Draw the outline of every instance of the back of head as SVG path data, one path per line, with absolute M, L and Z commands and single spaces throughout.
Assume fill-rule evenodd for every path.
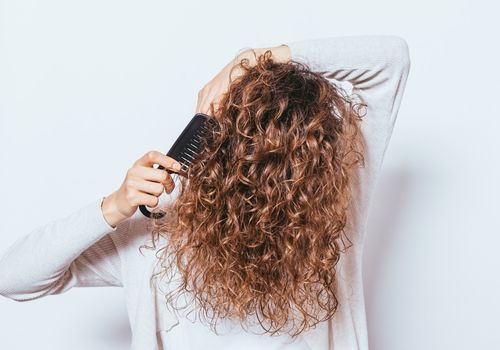
M 179 288 L 165 296 L 172 306 L 179 294 L 188 292 L 204 317 L 213 327 L 219 318 L 235 318 L 244 323 L 249 316 L 256 316 L 265 332 L 273 334 L 284 332 L 296 335 L 322 321 L 332 317 L 337 308 L 335 267 L 349 240 L 345 232 L 349 203 L 352 197 L 351 184 L 352 171 L 364 163 L 362 138 L 359 125 L 361 118 L 356 107 L 339 88 L 333 85 L 319 73 L 311 71 L 306 65 L 293 61 L 282 63 L 274 62 L 269 50 L 251 68 L 244 59 L 238 66 L 245 72 L 232 82 L 214 114 L 214 120 L 204 141 L 204 150 L 181 183 L 181 189 L 175 202 L 163 209 L 168 213 L 164 218 L 155 220 L 153 236 L 164 235 L 169 244 L 162 248 L 162 269 L 159 274 L 166 276 L 176 268 L 183 280 Z

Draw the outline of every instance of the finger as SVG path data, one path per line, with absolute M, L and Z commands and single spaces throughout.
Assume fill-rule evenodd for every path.
M 209 107 L 209 111 L 205 114 L 210 115 L 215 115 L 219 107 L 219 103 L 214 101 L 214 102 L 211 103 Z
M 145 205 L 151 208 L 155 208 L 157 206 L 159 202 L 159 198 L 155 196 L 146 193 L 140 192 L 137 195 L 137 199 L 138 203 Z
M 151 167 L 155 164 L 159 164 L 164 168 L 171 171 L 176 172 L 181 169 L 181 164 L 174 159 L 158 151 L 153 150 L 148 152 L 142 157 L 135 162 L 134 165 L 140 165 L 148 167 Z
M 165 188 L 163 184 L 161 183 L 144 180 L 135 179 L 131 179 L 129 180 L 132 185 L 132 187 L 141 192 L 156 196 L 160 196 L 163 192 Z
M 208 114 L 208 113 L 210 109 L 210 104 L 215 94 L 215 93 L 213 89 L 209 91 L 205 90 L 201 91 L 199 95 L 198 96 L 198 102 L 197 106 L 196 113 L 201 113 Z
M 170 174 L 165 170 L 153 168 L 142 166 L 135 166 L 130 169 L 129 174 L 142 179 L 165 184 L 173 183 L 174 182 Z
M 213 91 L 211 95 L 207 102 L 205 115 L 206 114 L 208 115 L 212 115 L 216 108 L 217 102 L 220 97 L 221 97 L 219 91 Z
M 206 98 L 201 98 L 203 99 L 199 100 L 196 110 L 196 113 L 205 113 L 206 115 L 207 109 L 207 105 Z
M 211 104 L 212 106 L 212 102 L 211 100 L 207 100 L 205 104 L 203 105 L 202 109 L 202 113 L 206 114 L 207 115 L 211 115 L 212 113 L 212 109 Z
M 201 110 L 202 104 L 201 97 L 199 96 L 197 100 L 197 104 L 196 106 L 195 113 L 202 113 L 202 108 Z
M 175 184 L 173 183 L 171 184 L 165 184 L 164 186 L 166 193 L 170 194 L 174 189 L 175 188 Z

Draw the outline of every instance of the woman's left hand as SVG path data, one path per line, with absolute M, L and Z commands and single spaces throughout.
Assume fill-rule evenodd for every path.
M 240 68 L 234 68 L 231 74 L 231 69 L 236 65 L 240 63 L 241 60 L 245 58 L 249 60 L 249 65 L 252 66 L 256 64 L 256 58 L 268 50 L 272 50 L 272 57 L 278 62 L 287 62 L 290 58 L 290 51 L 287 45 L 280 45 L 280 46 L 269 48 L 264 48 L 250 49 L 243 52 L 237 56 L 230 62 L 212 79 L 198 92 L 198 98 L 197 102 L 196 113 L 202 113 L 213 116 L 218 107 L 220 100 L 225 92 L 227 92 L 230 82 L 237 78 L 239 76 L 245 72 Z
M 230 83 L 230 71 L 233 66 L 239 63 L 243 55 L 239 55 L 230 62 L 213 78 L 198 92 L 198 98 L 197 102 L 196 113 L 203 113 L 209 115 L 213 115 L 214 111 L 217 110 L 221 98 L 228 88 Z M 235 78 L 243 72 L 236 68 L 233 71 L 231 78 Z

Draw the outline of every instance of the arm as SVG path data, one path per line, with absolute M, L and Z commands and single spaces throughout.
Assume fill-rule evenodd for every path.
M 392 35 L 358 35 L 311 39 L 285 43 L 274 47 L 248 49 L 239 54 L 199 91 L 196 111 L 211 115 L 213 111 L 210 107 L 212 103 L 217 106 L 220 98 L 230 84 L 232 67 L 243 58 L 247 58 L 251 66 L 256 63 L 256 57 L 270 49 L 275 60 L 279 62 L 288 62 L 290 59 L 307 64 L 313 71 L 321 72 L 327 79 L 349 82 L 352 86 L 352 93 L 367 106 L 361 125 L 361 129 L 365 146 L 365 166 L 359 170 L 359 186 L 356 195 L 359 200 L 357 207 L 367 213 L 369 201 L 376 184 L 383 160 L 392 132 L 404 92 L 410 68 L 410 58 L 408 45 L 403 38 Z M 235 76 L 241 73 L 240 69 L 236 71 Z
M 360 178 L 359 196 L 361 200 L 359 205 L 367 205 L 382 165 L 383 158 L 389 142 L 404 92 L 410 68 L 410 58 L 408 44 L 401 37 L 389 35 L 360 35 L 358 36 L 345 36 L 305 40 L 286 43 L 290 50 L 292 59 L 309 65 L 312 70 L 322 72 L 326 78 L 341 81 L 346 81 L 352 84 L 352 92 L 361 98 L 366 105 L 366 113 L 361 123 L 361 127 L 366 147 L 365 154 L 365 167 L 359 170 Z
M 122 286 L 121 271 L 121 264 L 118 252 L 111 236 L 124 234 L 128 224 L 119 223 L 116 227 L 110 226 L 104 218 L 101 208 L 101 198 L 88 204 L 64 218 L 52 221 L 19 238 L 7 250 L 0 259 L 0 295 L 18 301 L 28 301 L 52 294 L 62 293 L 74 287 L 109 286 Z
M 308 64 L 315 71 L 322 72 L 325 77 L 339 81 L 346 81 L 353 85 L 353 93 L 357 94 L 367 106 L 366 115 L 362 123 L 368 141 L 368 166 L 373 171 L 378 172 L 393 128 L 404 91 L 410 68 L 409 48 L 405 40 L 398 36 L 386 35 L 360 35 L 323 38 L 286 43 L 290 50 L 292 59 Z
M 167 171 L 153 168 L 154 163 L 173 171 L 179 170 L 175 160 L 157 151 L 150 151 L 138 159 L 128 171 L 120 188 L 105 198 L 95 200 L 64 218 L 52 221 L 17 239 L 0 258 L 0 294 L 16 301 L 26 301 L 36 299 L 51 294 L 58 294 L 75 287 L 108 286 L 123 286 L 120 255 L 115 242 L 121 246 L 124 240 L 122 235 L 128 235 L 130 221 L 126 220 L 136 212 L 139 205 L 143 204 L 154 207 L 159 203 L 159 197 L 164 191 L 173 192 L 174 183 Z

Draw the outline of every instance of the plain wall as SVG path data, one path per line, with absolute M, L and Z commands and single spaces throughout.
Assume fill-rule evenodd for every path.
M 196 94 L 241 48 L 274 46 L 287 41 L 329 36 L 363 34 L 392 34 L 404 37 L 409 45 L 412 65 L 404 97 L 373 202 L 365 246 L 364 279 L 371 350 L 500 349 L 498 322 L 500 311 L 498 200 L 500 175 L 498 91 L 500 54 L 499 43 L 498 6 L 492 1 L 316 1 L 95 1 L 0 1 L 0 254 L 20 236 L 40 225 L 70 213 L 89 201 L 117 190 L 132 163 L 151 148 L 165 152 L 196 109 Z M 100 350 L 128 349 L 130 334 L 123 291 L 119 288 L 76 288 L 62 294 L 22 303 L 0 298 L 0 349 Z

